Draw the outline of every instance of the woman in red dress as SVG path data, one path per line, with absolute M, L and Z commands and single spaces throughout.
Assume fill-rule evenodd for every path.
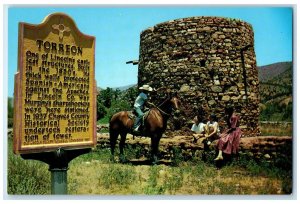
M 222 153 L 229 154 L 236 154 L 238 151 L 241 135 L 242 133 L 240 128 L 239 127 L 239 119 L 240 117 L 234 113 L 234 108 L 232 107 L 228 107 L 225 109 L 225 113 L 227 116 L 227 122 L 228 128 L 224 130 L 225 131 L 221 134 L 217 144 L 217 147 L 219 151 L 218 156 L 214 159 L 215 161 L 222 160 L 223 160 L 223 156 Z

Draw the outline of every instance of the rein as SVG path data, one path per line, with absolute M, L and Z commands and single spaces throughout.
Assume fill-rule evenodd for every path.
M 162 110 L 160 107 L 164 104 L 169 100 L 171 99 L 167 98 L 166 100 L 162 102 L 159 106 L 154 105 L 156 104 L 151 103 L 154 107 L 158 109 L 159 111 L 165 115 L 169 116 L 172 114 L 169 114 Z
M 158 107 L 156 106 L 157 109 L 162 113 L 168 116 L 172 115 L 165 112 Z

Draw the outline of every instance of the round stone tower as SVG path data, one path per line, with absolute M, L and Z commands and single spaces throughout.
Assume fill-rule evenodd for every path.
M 224 127 L 224 108 L 229 104 L 234 105 L 236 112 L 241 116 L 240 125 L 243 131 L 243 136 L 255 136 L 259 135 L 258 121 L 259 117 L 259 85 L 254 48 L 254 33 L 251 25 L 245 22 L 234 19 L 215 17 L 193 17 L 189 18 L 179 19 L 158 24 L 143 31 L 140 36 L 140 50 L 138 74 L 138 85 L 149 84 L 157 89 L 165 88 L 178 93 L 181 99 L 181 103 L 182 115 L 180 121 L 179 129 L 187 128 L 191 119 L 196 115 L 198 110 L 202 108 L 206 114 L 215 113 L 219 120 L 220 124 Z M 158 102 L 164 99 L 165 91 L 159 91 L 153 96 L 154 102 Z

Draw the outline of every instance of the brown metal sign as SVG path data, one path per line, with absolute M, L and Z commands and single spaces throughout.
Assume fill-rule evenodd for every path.
M 30 153 L 50 151 L 58 148 L 73 149 L 92 147 L 96 145 L 96 95 L 95 68 L 95 37 L 85 35 L 80 32 L 76 26 L 75 22 L 67 15 L 60 13 L 56 13 L 46 17 L 44 21 L 38 25 L 34 25 L 26 23 L 19 23 L 18 71 L 15 76 L 14 103 L 15 110 L 14 115 L 14 153 Z

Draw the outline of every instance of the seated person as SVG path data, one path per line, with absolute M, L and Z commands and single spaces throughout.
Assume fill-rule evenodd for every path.
M 224 131 L 220 136 L 220 138 L 217 143 L 218 155 L 214 160 L 216 161 L 221 160 L 223 160 L 223 153 L 228 154 L 226 155 L 237 154 L 238 152 L 240 140 L 242 133 L 240 128 L 239 127 L 239 122 L 240 116 L 236 114 L 235 114 L 233 106 L 229 106 L 225 108 L 225 113 L 227 117 L 227 127 Z
M 204 130 L 205 126 L 205 123 L 203 121 L 203 117 L 202 117 L 198 115 L 199 116 L 195 116 L 193 120 L 193 124 L 191 130 L 196 133 L 194 135 L 193 133 L 194 141 L 195 143 L 199 138 L 204 136 L 205 128 Z
M 207 123 L 204 128 L 205 132 L 205 138 L 206 138 L 204 142 L 206 142 L 209 146 L 213 140 L 217 139 L 220 132 L 218 123 L 217 118 L 215 114 L 211 114 Z

